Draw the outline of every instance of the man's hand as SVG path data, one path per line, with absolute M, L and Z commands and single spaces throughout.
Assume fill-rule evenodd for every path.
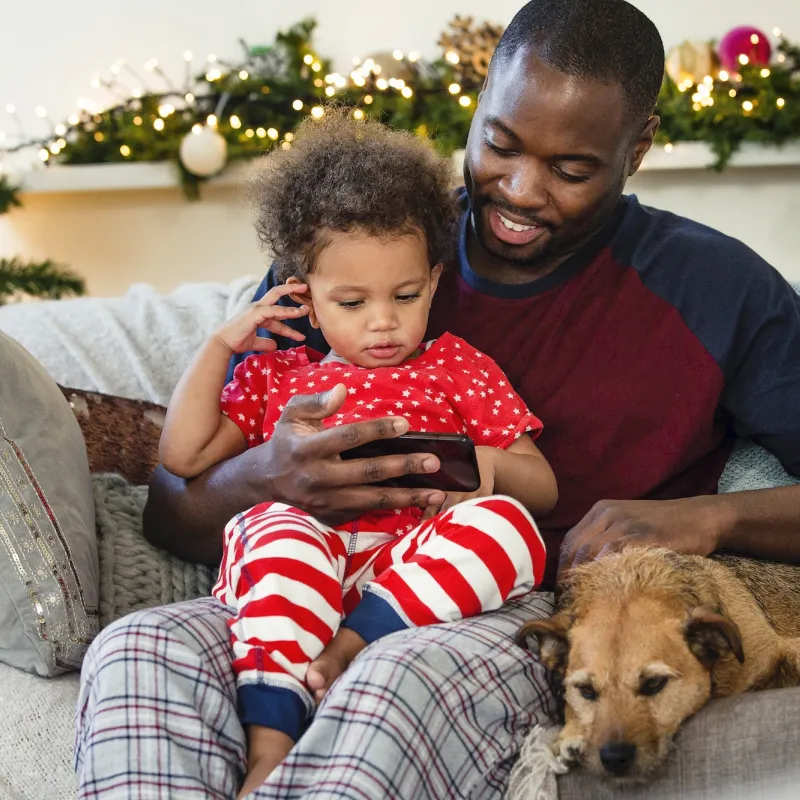
M 405 475 L 437 472 L 440 466 L 438 459 L 430 454 L 397 455 L 366 459 L 341 460 L 341 451 L 375 440 L 396 437 L 408 431 L 408 421 L 403 418 L 386 418 L 325 429 L 321 422 L 341 408 L 346 396 L 346 388 L 340 384 L 325 393 L 314 395 L 295 395 L 285 409 L 270 440 L 244 454 L 253 460 L 249 474 L 255 488 L 260 484 L 265 498 L 296 506 L 329 524 L 339 524 L 370 510 L 441 505 L 445 500 L 444 492 L 428 489 L 413 490 L 367 485 Z
M 708 555 L 718 548 L 721 526 L 719 498 L 714 495 L 691 498 L 659 501 L 599 501 L 580 522 L 567 533 L 561 546 L 558 581 L 562 579 L 570 568 L 617 551 L 628 545 L 659 546 L 684 554 Z

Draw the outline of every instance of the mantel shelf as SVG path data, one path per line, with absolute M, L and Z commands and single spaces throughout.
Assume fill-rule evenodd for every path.
M 44 167 L 17 174 L 14 179 L 21 182 L 23 193 L 55 193 L 128 191 L 178 188 L 180 183 L 176 165 L 168 162 L 131 163 Z M 663 146 L 655 146 L 643 161 L 641 172 L 707 169 L 714 161 L 714 155 L 705 143 L 678 143 L 668 153 Z M 782 147 L 778 147 L 747 143 L 734 156 L 727 169 L 800 166 L 800 142 L 793 142 Z M 213 185 L 236 187 L 247 172 L 247 164 L 237 164 L 228 168 L 220 175 L 210 180 Z M 463 151 L 458 151 L 452 156 L 459 172 L 463 161 Z

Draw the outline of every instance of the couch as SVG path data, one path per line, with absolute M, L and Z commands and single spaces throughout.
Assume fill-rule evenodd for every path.
M 137 448 L 158 435 L 158 409 L 165 404 L 187 361 L 206 334 L 248 301 L 259 279 L 245 278 L 230 284 L 190 284 L 162 297 L 146 286 L 134 286 L 124 297 L 25 304 L 0 308 L 0 329 L 21 343 L 62 387 L 82 428 L 95 474 L 91 478 L 97 539 L 96 565 L 87 570 L 96 569 L 96 608 L 91 609 L 98 628 L 134 609 L 207 594 L 214 575 L 209 568 L 185 564 L 147 545 L 141 537 L 141 512 L 146 496 L 145 475 Z M 649 787 L 616 793 L 578 770 L 558 778 L 561 800 L 622 797 L 637 798 L 777 798 L 800 794 L 800 688 L 771 691 L 713 702 L 683 728 L 665 774 Z M 64 666 L 37 674 L 0 663 L 0 800 L 26 800 L 75 797 L 75 783 L 72 768 L 73 715 L 78 689 L 78 674 Z M 776 461 L 752 444 L 740 443 L 719 486 L 724 491 L 768 487 L 792 482 Z M 92 425 L 105 414 L 105 432 L 98 436 Z M 121 444 L 109 426 L 127 430 Z M 117 401 L 123 412 L 104 394 L 141 402 Z M 119 413 L 127 413 L 126 425 L 114 423 Z

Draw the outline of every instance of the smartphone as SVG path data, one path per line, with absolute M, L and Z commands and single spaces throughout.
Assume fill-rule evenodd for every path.
M 420 453 L 434 454 L 440 460 L 440 470 L 435 473 L 407 475 L 379 482 L 375 485 L 403 488 L 428 488 L 451 492 L 474 492 L 480 487 L 480 474 L 474 444 L 468 436 L 459 434 L 410 432 L 395 438 L 378 440 L 341 452 L 342 459 L 372 458 L 389 455 L 404 455 Z

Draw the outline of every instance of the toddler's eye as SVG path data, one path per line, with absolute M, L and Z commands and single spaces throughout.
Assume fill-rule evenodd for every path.
M 343 308 L 353 309 L 357 308 L 361 305 L 363 301 L 357 300 L 352 301 L 340 301 L 336 304 Z
M 405 294 L 397 296 L 397 300 L 401 302 L 410 302 L 421 297 L 420 293 L 415 293 L 411 294 Z

